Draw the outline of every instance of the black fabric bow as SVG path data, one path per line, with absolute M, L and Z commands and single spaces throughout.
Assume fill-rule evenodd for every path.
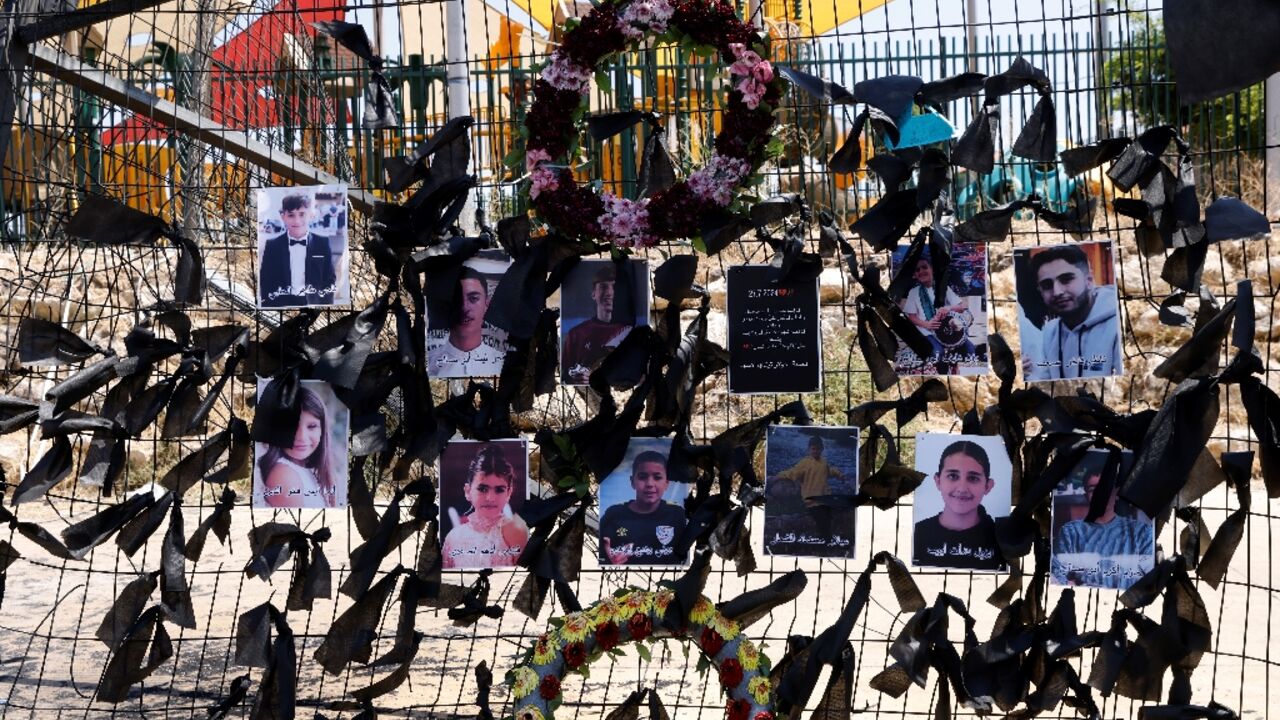
M 72 364 L 84 361 L 97 354 L 109 354 L 108 351 L 91 344 L 58 323 L 26 315 L 19 322 L 17 344 L 19 361 L 24 365 L 31 366 Z
M 1030 210 L 1039 218 L 1055 229 L 1070 233 L 1080 238 L 1091 232 L 1093 211 L 1097 203 L 1092 199 L 1074 205 L 1065 212 L 1059 213 L 1046 207 L 1037 195 L 1033 194 L 1024 199 L 1012 202 L 1002 207 L 979 212 L 967 221 L 958 225 L 955 230 L 955 240 L 959 242 L 1000 242 L 1008 239 L 1011 231 L 1012 221 L 1016 213 L 1023 210 Z
M 924 600 L 910 573 L 899 559 L 885 551 L 876 554 L 857 580 L 854 590 L 836 623 L 818 635 L 812 642 L 799 648 L 796 653 L 789 652 L 775 668 L 778 705 L 781 712 L 788 713 L 804 708 L 816 685 L 816 681 L 823 665 L 831 665 L 835 670 L 843 667 L 850 634 L 870 596 L 872 573 L 878 565 L 884 565 L 902 612 L 915 612 L 924 607 Z
M 364 91 L 364 104 L 363 127 L 367 130 L 374 130 L 396 128 L 400 123 L 396 112 L 393 92 L 390 85 L 382 72 L 383 63 L 382 58 L 374 54 L 373 48 L 363 27 L 356 24 L 339 21 L 322 21 L 312 23 L 313 27 L 328 35 L 367 63 L 370 70 L 370 80 Z
M 470 149 L 468 131 L 476 122 L 472 116 L 458 116 L 450 119 L 415 149 L 411 155 L 384 158 L 384 166 L 387 176 L 384 189 L 392 193 L 402 192 L 415 182 L 425 180 L 430 184 L 435 178 L 449 179 L 463 174 L 469 161 Z M 430 166 L 423 162 L 430 158 Z
M 1057 151 L 1056 114 L 1052 98 L 1052 86 L 1046 72 L 1034 67 L 1020 55 L 1005 72 L 984 78 L 984 100 L 981 108 L 954 147 L 952 153 L 952 163 L 981 174 L 990 174 L 995 168 L 995 139 L 998 134 L 1000 111 L 1000 98 L 1029 86 L 1036 90 L 1040 98 L 1011 149 L 1014 155 L 1042 162 L 1055 161 Z
M 315 598 L 331 598 L 331 575 L 330 566 L 321 544 L 331 538 L 332 534 L 328 528 L 322 528 L 314 533 L 307 533 L 290 523 L 269 522 L 253 527 L 248 534 L 252 558 L 245 568 L 245 574 L 269 581 L 273 572 L 281 567 L 292 557 L 295 561 L 288 594 L 286 610 L 311 610 Z
M 586 511 L 589 504 L 589 495 L 580 496 L 574 492 L 563 492 L 545 499 L 531 498 L 522 505 L 520 515 L 530 529 L 530 537 L 518 561 L 519 565 L 528 569 L 529 573 L 517 593 L 513 607 L 535 620 L 540 612 L 548 590 L 554 587 L 563 603 L 571 607 L 578 604 L 569 583 L 578 581 L 586 528 Z M 555 527 L 563 512 L 574 507 L 572 512 Z

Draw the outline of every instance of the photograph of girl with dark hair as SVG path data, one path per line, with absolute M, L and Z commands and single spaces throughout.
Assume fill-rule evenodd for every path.
M 511 568 L 515 566 L 528 541 L 529 529 L 517 512 L 525 498 L 527 483 L 527 447 L 523 438 L 485 442 L 457 440 L 448 443 L 440 457 L 439 476 L 442 506 L 445 510 L 441 523 L 443 569 Z
M 292 445 L 285 448 L 257 442 L 254 481 L 254 506 L 269 508 L 303 508 L 320 509 L 345 507 L 347 503 L 347 443 L 349 423 L 349 411 L 335 395 L 328 383 L 316 380 L 302 380 L 300 389 L 301 410 Z M 260 382 L 259 393 L 265 388 L 265 382 Z
M 1008 516 L 1011 506 L 1011 479 L 1012 467 L 1002 440 L 994 436 L 935 434 L 917 434 L 916 445 L 916 470 L 930 475 L 915 492 L 914 513 L 913 564 L 917 566 L 977 570 L 1001 570 L 1006 564 L 996 539 L 995 518 Z

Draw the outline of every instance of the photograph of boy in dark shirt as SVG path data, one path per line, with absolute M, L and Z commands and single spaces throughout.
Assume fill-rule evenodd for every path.
M 599 557 L 602 564 L 661 565 L 683 565 L 687 558 L 676 556 L 675 542 L 684 529 L 686 520 L 684 507 L 664 500 L 670 482 L 667 473 L 667 455 L 655 450 L 644 450 L 635 456 L 631 464 L 630 484 L 634 492 L 634 499 L 613 505 L 604 512 L 599 527 L 600 548 Z

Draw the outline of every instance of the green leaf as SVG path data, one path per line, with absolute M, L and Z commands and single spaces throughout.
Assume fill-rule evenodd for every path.
M 643 643 L 636 643 L 636 649 L 637 653 L 645 662 L 652 662 L 652 655 L 647 646 Z
M 612 94 L 612 88 L 611 77 L 607 71 L 599 71 L 595 73 L 595 80 L 600 92 L 604 94 Z
M 696 671 L 701 675 L 705 675 L 711 664 L 710 660 L 706 656 L 705 654 L 700 653 L 698 662 L 696 666 Z
M 691 237 L 691 244 L 694 248 L 694 249 L 703 254 L 707 254 L 707 248 L 703 239 L 699 236 Z

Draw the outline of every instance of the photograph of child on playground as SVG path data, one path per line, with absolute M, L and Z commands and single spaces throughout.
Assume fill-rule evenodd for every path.
M 858 427 L 771 426 L 768 430 L 765 455 L 766 491 L 764 544 L 766 553 L 772 555 L 804 557 L 851 558 L 855 556 L 855 527 L 856 509 L 836 507 L 822 502 L 823 497 L 853 496 L 857 491 L 858 463 Z
M 923 359 L 900 341 L 894 367 L 899 375 L 982 375 L 988 371 L 987 324 L 987 266 L 986 245 L 982 243 L 955 243 L 944 279 L 926 249 L 909 269 L 913 282 L 905 297 L 897 302 L 906 315 L 932 345 L 934 353 Z M 905 260 L 909 245 L 901 244 L 892 255 L 892 272 L 895 277 Z M 944 284 L 939 294 L 939 283 Z

